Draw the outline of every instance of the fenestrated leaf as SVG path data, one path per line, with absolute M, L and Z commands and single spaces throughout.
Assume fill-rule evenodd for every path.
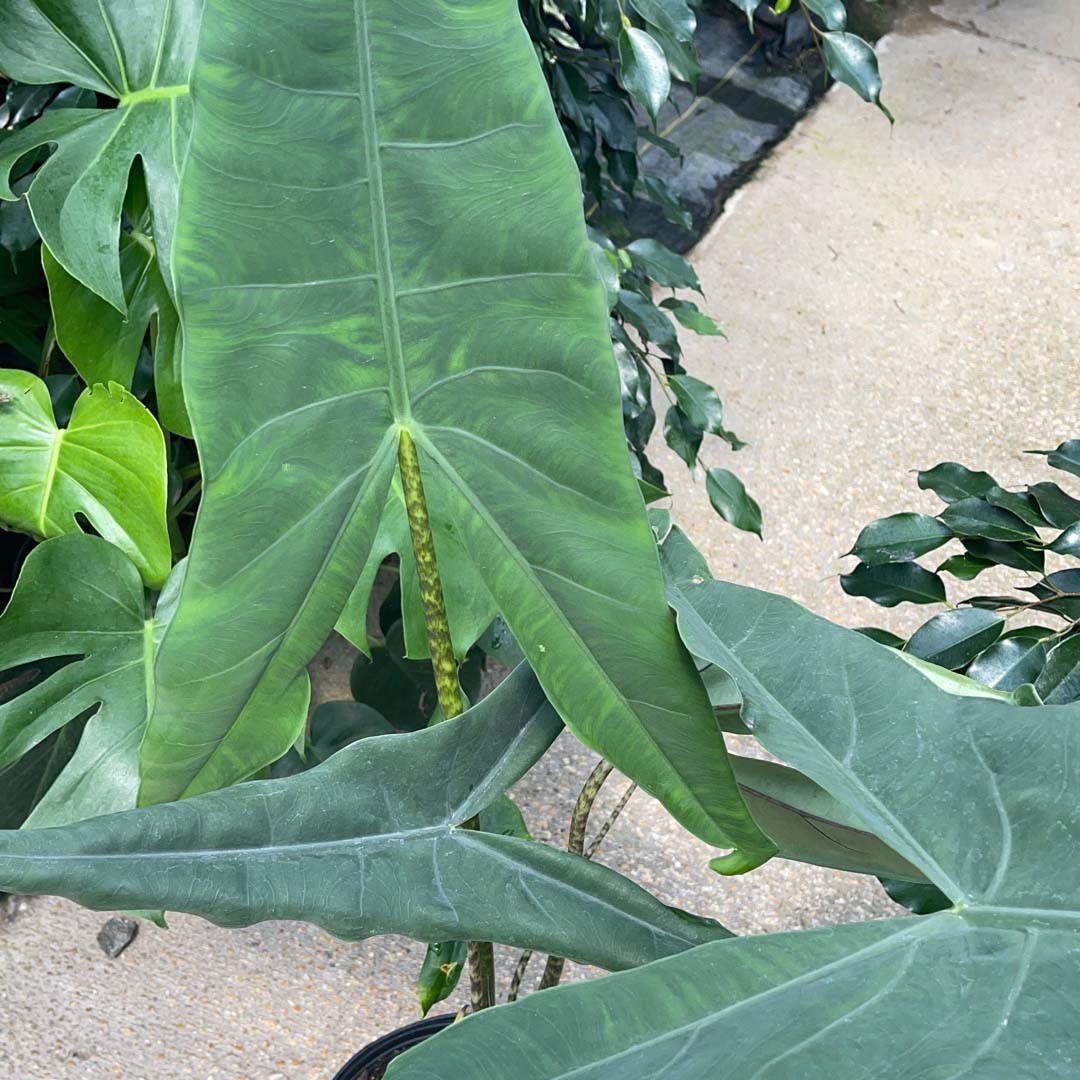
M 1029 628 L 1040 632 L 1036 634 L 1017 633 L 1004 636 L 972 660 L 966 673 L 969 677 L 995 689 L 1011 691 L 1022 685 L 1034 682 L 1045 665 L 1047 652 L 1042 638 L 1052 633 L 1048 628 Z
M 941 578 L 913 562 L 904 562 L 869 566 L 862 563 L 849 574 L 840 575 L 841 588 L 849 595 L 869 598 L 881 606 L 892 607 L 905 602 L 921 604 L 944 603 L 946 599 L 946 590 Z
M 633 263 L 659 285 L 674 288 L 686 288 L 701 291 L 700 280 L 692 265 L 682 256 L 672 251 L 664 245 L 652 238 L 643 238 L 632 241 L 625 249 L 630 255 Z
M 155 243 L 166 267 L 176 211 L 179 159 L 187 138 L 189 73 L 201 0 L 153 0 L 139 5 L 137 18 L 124 0 L 71 0 L 67 3 L 0 0 L 0 71 L 26 83 L 70 82 L 120 101 L 115 109 L 65 109 L 52 111 L 4 141 L 0 149 L 0 198 L 15 198 L 7 179 L 19 158 L 41 146 L 54 145 L 56 151 L 38 171 L 27 197 L 38 229 L 47 247 L 68 273 L 123 313 L 126 306 L 118 249 L 122 208 L 133 161 L 141 159 L 153 215 Z
M 29 371 L 0 371 L 0 519 L 9 527 L 43 539 L 80 530 L 77 513 L 85 516 L 97 533 L 117 546 L 136 564 L 149 586 L 161 588 L 172 564 L 166 520 L 166 467 L 163 435 L 152 415 L 118 383 L 87 388 L 78 399 L 66 429 L 57 427 L 47 386 Z
M 1035 529 L 1012 512 L 991 504 L 981 498 L 968 498 L 951 503 L 941 514 L 941 519 L 956 535 L 1006 542 L 1019 542 L 1025 540 L 1038 541 L 1038 535 Z
M 514 783 L 548 747 L 562 726 L 524 665 L 473 711 L 420 732 L 359 740 L 313 770 L 286 779 L 253 782 L 168 805 L 98 818 L 63 828 L 0 834 L 0 888 L 67 895 L 90 908 L 128 907 L 188 911 L 229 927 L 270 919 L 304 919 L 350 940 L 393 931 L 429 942 L 465 938 L 491 940 L 553 952 L 614 969 L 634 966 L 728 934 L 720 925 L 676 913 L 618 874 L 592 862 L 537 843 L 458 827 Z
M 922 870 L 953 904 L 937 914 L 718 942 L 619 976 L 552 990 L 466 1020 L 393 1062 L 387 1080 L 419 1080 L 460 1073 L 481 1080 L 511 1075 L 522 1080 L 604 1080 L 617 1072 L 684 1080 L 715 1077 L 718 1061 L 730 1077 L 891 1076 L 1070 1077 L 1076 1048 L 1073 1003 L 1062 991 L 1079 961 L 1080 813 L 1074 794 L 1080 779 L 1080 707 L 1018 709 L 997 701 L 955 697 L 936 690 L 889 651 L 815 617 L 786 599 L 716 582 L 688 587 L 677 599 L 681 627 L 698 651 L 710 651 L 730 668 L 756 716 L 755 733 L 765 745 L 812 777 Z
M 152 656 L 171 615 L 185 565 L 179 563 L 162 593 L 153 618 L 146 614 L 143 588 L 137 569 L 115 546 L 97 537 L 75 533 L 43 542 L 29 554 L 9 604 L 0 619 L 0 671 L 18 664 L 54 663 L 58 670 L 0 707 L 0 767 L 13 763 L 20 770 L 24 755 L 88 711 L 92 712 L 75 752 L 39 802 L 29 822 L 34 826 L 55 825 L 134 807 L 138 783 L 138 747 L 145 726 Z
M 882 82 L 878 69 L 877 59 L 871 46 L 857 35 L 839 31 L 827 31 L 819 36 L 829 72 L 832 77 L 853 89 L 864 100 L 877 106 L 892 123 L 893 116 L 881 100 Z
M 905 647 L 907 652 L 919 658 L 950 670 L 958 670 L 966 665 L 998 639 L 1005 625 L 1004 619 L 990 611 L 978 608 L 961 608 L 936 615 L 914 632 Z
M 741 480 L 728 470 L 720 468 L 709 468 L 706 474 L 706 488 L 711 504 L 718 514 L 735 527 L 762 537 L 762 518 L 759 505 L 747 492 Z
M 124 232 L 120 240 L 120 267 L 127 312 L 126 317 L 73 277 L 42 247 L 42 261 L 49 284 L 57 342 L 87 385 L 115 382 L 130 390 L 148 325 L 153 327 L 155 389 L 158 411 L 164 425 L 176 433 L 191 436 L 190 426 L 184 410 L 180 378 L 180 328 L 178 318 L 152 247 L 147 239 L 139 240 Z
M 76 749 L 87 718 L 85 714 L 48 736 L 16 761 L 0 768 L 0 829 L 16 829 L 22 826 L 70 760 Z
M 1080 635 L 1075 634 L 1066 638 L 1049 650 L 1044 669 L 1034 681 L 1035 689 L 1046 704 L 1063 704 L 1080 700 Z
M 867 565 L 908 561 L 939 547 L 952 538 L 953 532 L 940 521 L 927 515 L 915 513 L 900 513 L 873 521 L 862 529 L 851 552 Z
M 931 490 L 947 503 L 951 503 L 973 497 L 983 496 L 988 491 L 998 486 L 996 480 L 987 473 L 973 471 L 956 462 L 943 462 L 930 469 L 918 472 L 918 486 L 925 490 Z
M 1065 529 L 1080 520 L 1080 501 L 1071 496 L 1054 483 L 1046 482 L 1028 486 L 1028 491 L 1035 499 L 1044 517 L 1056 528 Z
M 661 47 L 647 31 L 632 26 L 624 27 L 619 36 L 620 79 L 627 90 L 646 110 L 654 121 L 669 96 L 671 88 L 671 75 L 667 60 Z
M 426 0 L 328 0 L 300 21 L 288 0 L 209 1 L 203 16 L 193 80 L 198 85 L 172 264 L 185 336 L 184 388 L 205 477 L 182 601 L 157 658 L 155 710 L 143 743 L 141 799 L 150 803 L 221 786 L 250 774 L 289 749 L 299 718 L 280 703 L 326 637 L 368 557 L 385 504 L 403 428 L 412 433 L 431 514 L 451 523 L 553 703 L 578 735 L 664 802 L 682 823 L 717 846 L 738 845 L 760 860 L 771 852 L 743 806 L 707 701 L 666 609 L 650 531 L 627 459 L 606 301 L 582 220 L 580 183 L 531 44 L 512 0 L 467 0 L 435 10 Z M 418 53 L 431 77 L 417 79 Z
M 1039 450 L 1026 452 L 1046 456 L 1048 464 L 1052 467 L 1075 474 L 1080 476 L 1080 439 L 1073 439 L 1061 443 L 1056 449 L 1047 451 Z

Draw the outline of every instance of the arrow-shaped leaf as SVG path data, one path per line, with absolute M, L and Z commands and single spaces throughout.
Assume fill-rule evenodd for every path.
M 473 710 L 421 732 L 359 740 L 309 772 L 281 780 L 254 782 L 172 804 L 98 818 L 57 829 L 0 833 L 0 888 L 66 895 L 89 907 L 184 910 L 230 927 L 268 919 L 304 919 L 350 940 L 393 931 L 431 942 L 462 938 L 492 940 L 554 952 L 613 969 L 631 967 L 728 934 L 721 926 L 674 911 L 608 868 L 537 843 L 458 827 L 514 783 L 548 747 L 562 726 L 525 665 Z
M 703 690 L 666 609 L 652 540 L 626 454 L 604 294 L 582 220 L 579 182 L 532 48 L 512 0 L 470 0 L 436 9 L 421 0 L 332 0 L 301 21 L 286 0 L 210 1 L 205 8 L 193 78 L 197 91 L 173 261 L 185 338 L 184 388 L 204 471 L 204 490 L 181 603 L 156 661 L 156 705 L 143 746 L 143 801 L 155 802 L 228 784 L 286 752 L 299 720 L 281 705 L 335 621 L 372 547 L 396 463 L 400 433 L 408 429 L 417 448 L 429 513 L 451 524 L 554 704 L 578 735 L 661 799 L 688 828 L 719 846 L 739 846 L 753 863 L 773 852 L 744 809 Z M 290 241 L 292 225 L 309 238 L 302 246 Z

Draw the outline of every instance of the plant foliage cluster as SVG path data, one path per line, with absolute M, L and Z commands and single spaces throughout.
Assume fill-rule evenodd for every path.
M 0 622 L 0 889 L 65 895 L 93 908 L 191 912 L 230 927 L 276 918 L 306 919 L 346 939 L 401 932 L 433 945 L 420 985 L 425 1005 L 444 996 L 468 954 L 475 1006 L 491 1004 L 491 941 L 548 953 L 551 983 L 564 956 L 619 973 L 477 1014 L 394 1062 L 391 1077 L 714 1076 L 719 1061 L 735 1075 L 993 1074 L 1067 1076 L 1074 1056 L 1066 986 L 1077 963 L 1080 721 L 1077 704 L 1029 706 L 829 624 L 782 598 L 717 581 L 666 512 L 645 513 L 640 475 L 628 467 L 626 426 L 655 377 L 672 393 L 684 456 L 706 432 L 729 440 L 714 393 L 685 373 L 650 319 L 710 326 L 677 295 L 655 307 L 648 282 L 694 288 L 686 263 L 607 224 L 639 187 L 629 156 L 663 103 L 671 73 L 690 78 L 692 9 L 678 0 L 526 4 L 528 36 L 514 0 L 269 0 L 166 0 L 141 4 L 138 24 L 119 0 L 0 0 L 0 69 L 10 76 L 0 170 L 5 207 L 5 338 L 13 360 L 0 381 L 0 518 L 33 541 Z M 670 908 L 584 848 L 588 795 L 615 766 L 720 853 L 711 864 L 720 874 L 745 873 L 778 855 L 935 889 L 948 907 L 925 916 L 740 940 L 718 923 Z M 605 759 L 579 799 L 568 852 L 534 841 L 506 792 L 547 750 L 564 724 Z M 354 672 L 354 700 L 325 706 L 309 724 L 308 663 L 336 627 L 365 653 Z M 833 72 L 876 100 L 872 54 L 844 34 L 842 4 L 809 4 Z M 729 755 L 717 724 L 752 735 L 785 765 Z M 480 701 L 479 666 L 487 655 L 521 659 L 507 680 Z M 743 528 L 761 525 L 728 476 L 709 474 Z M 581 174 L 606 238 L 589 237 L 582 219 Z M 617 147 L 603 126 L 630 116 L 636 142 Z M 567 152 L 567 91 L 583 110 Z M 45 284 L 52 317 L 38 345 Z
M 964 675 L 994 689 L 1054 705 L 1080 701 L 1080 504 L 1080 500 L 1056 482 L 1045 480 L 1015 490 L 1001 486 L 990 474 L 947 461 L 918 474 L 918 486 L 939 496 L 946 505 L 936 517 L 918 513 L 898 513 L 872 522 L 861 531 L 852 552 L 860 560 L 855 569 L 840 578 L 844 591 L 890 608 L 903 603 L 923 605 L 948 604 L 948 610 L 932 616 L 906 639 L 876 628 L 862 631 L 914 657 Z M 971 594 L 949 605 L 946 580 L 971 583 L 996 566 L 1028 575 L 1016 591 L 1027 595 Z M 1080 440 L 1068 440 L 1053 450 L 1038 451 L 1054 469 L 1080 476 Z M 960 550 L 937 562 L 932 571 L 917 560 L 957 540 Z

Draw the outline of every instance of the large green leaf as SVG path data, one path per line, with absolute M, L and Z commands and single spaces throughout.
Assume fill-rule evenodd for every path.
M 691 647 L 726 664 L 745 695 L 756 735 L 766 746 L 809 775 L 918 867 L 954 904 L 937 914 L 713 943 L 633 972 L 540 994 L 466 1020 L 393 1062 L 388 1080 L 427 1080 L 437 1077 L 603 1080 L 615 1075 L 680 1080 L 732 1077 L 1068 1078 L 1076 1075 L 1076 1007 L 1070 992 L 1080 958 L 1080 803 L 1080 706 L 1019 709 L 991 699 L 952 696 L 937 689 L 892 652 L 855 633 L 833 626 L 780 597 L 713 581 L 686 581 L 672 593 Z
M 718 846 L 738 846 L 747 865 L 773 852 L 744 809 L 705 696 L 666 609 L 651 535 L 627 460 L 604 294 L 583 225 L 578 177 L 514 0 L 331 0 L 297 18 L 291 0 L 210 0 L 205 9 L 194 72 L 194 110 L 173 265 L 185 335 L 184 390 L 204 469 L 203 495 L 181 602 L 156 662 L 156 705 L 143 746 L 143 801 L 155 802 L 224 785 L 286 752 L 303 723 L 293 687 L 338 616 L 373 545 L 405 429 L 416 443 L 431 514 L 451 523 L 556 708 L 581 738 L 662 800 L 685 826 Z
M 118 383 L 87 388 L 78 399 L 66 428 L 57 427 L 47 385 L 28 371 L 0 371 L 0 522 L 42 539 L 80 530 L 76 515 L 83 515 L 98 533 L 121 549 L 135 563 L 148 584 L 159 589 L 170 571 L 171 555 L 166 520 L 166 467 L 163 435 L 152 415 Z
M 0 618 L 0 670 L 27 664 L 49 664 L 53 672 L 0 707 L 0 768 L 11 765 L 14 774 L 29 766 L 24 755 L 92 710 L 76 751 L 39 801 L 29 823 L 33 825 L 54 825 L 134 807 L 138 786 L 138 748 L 146 723 L 152 654 L 168 621 L 184 569 L 180 563 L 162 592 L 153 618 L 146 614 L 143 587 L 135 566 L 114 546 L 97 537 L 75 533 L 43 542 L 28 555 L 10 602 Z
M 459 828 L 515 782 L 548 747 L 562 726 L 524 665 L 479 706 L 457 718 L 416 733 L 361 739 L 313 770 L 287 779 L 253 782 L 170 805 L 127 812 L 56 829 L 0 833 L 0 888 L 64 894 L 90 907 L 184 910 L 232 927 L 267 919 L 305 919 L 347 939 L 394 931 L 430 942 L 461 938 L 492 940 L 554 952 L 613 969 L 631 967 L 729 934 L 719 924 L 677 913 L 610 869 L 535 842 Z
M 118 250 L 122 210 L 133 163 L 141 162 L 153 215 L 155 244 L 166 267 L 175 218 L 179 165 L 188 133 L 188 78 L 201 0 L 71 0 L 0 0 L 0 72 L 26 83 L 70 82 L 119 101 L 114 109 L 65 109 L 50 112 L 0 144 L 0 199 L 15 199 L 7 178 L 20 157 L 41 146 L 55 146 L 55 153 L 38 171 L 27 196 L 35 223 L 48 249 L 67 272 L 122 313 L 127 306 Z

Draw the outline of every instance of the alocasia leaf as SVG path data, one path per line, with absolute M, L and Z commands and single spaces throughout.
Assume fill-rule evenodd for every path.
M 604 295 L 582 219 L 579 181 L 531 45 L 512 0 L 329 0 L 299 19 L 288 0 L 210 1 L 205 8 L 193 78 L 194 108 L 173 264 L 185 337 L 184 390 L 204 469 L 204 489 L 183 594 L 155 664 L 156 707 L 143 744 L 143 802 L 155 802 L 220 786 L 249 774 L 289 749 L 304 722 L 296 683 L 338 616 L 375 541 L 404 429 L 416 445 L 430 513 L 451 523 L 553 703 L 575 732 L 664 802 L 684 825 L 749 866 L 774 852 L 745 811 L 705 695 L 666 609 L 652 539 L 626 453 Z
M 430 942 L 466 938 L 493 940 L 566 955 L 615 970 L 630 967 L 729 935 L 721 925 L 673 910 L 609 868 L 532 841 L 459 827 L 497 798 L 537 760 L 562 728 L 528 669 L 524 665 L 473 711 L 419 732 L 361 739 L 313 770 L 286 779 L 253 782 L 168 805 L 97 818 L 63 828 L 0 833 L 0 889 L 66 894 L 89 907 L 185 910 L 231 927 L 268 919 L 304 919 L 349 940 L 394 931 Z
M 147 613 L 142 582 L 134 565 L 116 547 L 98 537 L 75 533 L 41 543 L 27 558 L 11 598 L 0 619 L 0 670 L 43 662 L 57 669 L 17 696 L 0 704 L 0 766 L 22 770 L 25 754 L 91 711 L 76 750 L 30 816 L 30 825 L 54 825 L 134 807 L 138 786 L 138 750 L 152 693 L 150 670 L 154 651 L 171 614 L 183 573 L 183 563 L 177 566 L 161 594 L 153 617 Z
M 603 1080 L 614 1075 L 681 1080 L 732 1077 L 1072 1077 L 1076 1061 L 1076 1007 L 1068 992 L 1080 957 L 1080 803 L 1080 705 L 1020 709 L 992 699 L 953 696 L 934 687 L 895 653 L 812 615 L 785 598 L 709 580 L 685 580 L 671 593 L 691 648 L 727 666 L 747 701 L 755 734 L 767 748 L 805 772 L 922 872 L 953 904 L 937 914 L 722 941 L 616 976 L 550 991 L 469 1018 L 392 1062 L 387 1080 L 430 1080 L 437 1077 Z
M 27 371 L 0 371 L 0 520 L 7 526 L 42 539 L 80 530 L 76 515 L 83 515 L 100 535 L 117 546 L 133 561 L 149 586 L 160 589 L 170 571 L 171 555 L 166 520 L 166 467 L 163 435 L 152 415 L 129 393 L 116 383 L 87 388 L 78 399 L 66 428 L 57 427 L 46 383 Z
M 0 199 L 16 198 L 8 183 L 11 170 L 22 156 L 43 145 L 56 150 L 38 171 L 27 196 L 35 223 L 47 248 L 68 273 L 123 314 L 127 306 L 118 248 L 122 210 L 133 163 L 140 160 L 152 210 L 155 243 L 163 266 L 167 266 L 176 210 L 179 165 L 187 138 L 189 105 L 188 80 L 201 0 L 144 0 L 135 8 L 124 0 L 0 0 L 0 72 L 27 83 L 69 82 L 118 101 L 117 108 L 54 110 L 0 144 Z

